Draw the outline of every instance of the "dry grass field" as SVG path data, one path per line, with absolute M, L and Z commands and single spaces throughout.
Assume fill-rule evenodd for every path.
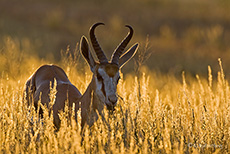
M 33 107 L 27 107 L 23 101 L 23 90 L 25 81 L 34 70 L 40 65 L 47 62 L 42 61 L 37 58 L 32 58 L 25 54 L 21 55 L 21 50 L 16 42 L 8 37 L 3 48 L 5 54 L 2 57 L 4 66 L 9 68 L 7 72 L 2 72 L 0 83 L 0 137 L 1 153 L 229 153 L 230 127 L 230 87 L 227 79 L 226 81 L 220 58 L 219 61 L 219 71 L 217 77 L 213 77 L 212 69 L 208 66 L 208 78 L 200 77 L 196 74 L 196 79 L 183 72 L 179 79 L 172 75 L 156 73 L 149 71 L 145 68 L 140 68 L 137 74 L 127 74 L 123 76 L 118 85 L 118 93 L 120 96 L 116 109 L 113 115 L 109 114 L 105 108 L 104 113 L 95 124 L 93 127 L 80 130 L 80 124 L 67 119 L 68 108 L 60 114 L 62 121 L 61 129 L 56 133 L 53 126 L 52 119 L 49 115 L 48 110 L 41 106 L 45 110 L 43 119 L 39 118 L 38 114 Z M 77 48 L 73 57 L 67 51 L 62 53 L 62 59 L 59 64 L 64 68 L 73 83 L 83 92 L 90 81 L 91 75 L 88 66 L 78 71 L 79 65 L 87 65 L 78 63 L 79 52 Z M 55 84 L 52 88 L 51 100 L 55 100 Z M 82 136 L 81 131 L 84 132 Z
M 97 0 L 80 0 L 76 1 L 72 0 L 63 1 L 43 0 L 38 1 L 26 0 L 0 0 L 0 153 L 6 154 L 11 153 L 130 153 L 224 153 L 230 153 L 230 87 L 229 83 L 230 63 L 230 4 L 228 0 L 196 0 L 192 1 L 182 0 L 113 0 L 109 1 Z M 92 127 L 81 130 L 80 123 L 76 123 L 72 120 L 67 120 L 69 111 L 67 107 L 60 115 L 62 121 L 60 130 L 56 132 L 53 126 L 53 118 L 45 107 L 40 106 L 45 112 L 42 120 L 33 107 L 26 106 L 23 97 L 24 84 L 31 74 L 42 64 L 55 63 L 64 69 L 72 82 L 83 94 L 91 79 L 92 73 L 80 54 L 78 43 L 82 35 L 88 36 L 88 28 L 97 21 L 103 21 L 106 25 L 98 29 L 96 33 L 99 41 L 108 56 L 128 31 L 123 25 L 128 24 L 132 25 L 135 31 L 133 39 L 130 44 L 137 42 L 141 43 L 137 55 L 123 68 L 118 87 L 119 100 L 113 115 L 104 109 L 103 114 Z M 51 100 L 55 100 L 55 84 L 52 88 Z M 77 117 L 81 119 L 79 110 Z

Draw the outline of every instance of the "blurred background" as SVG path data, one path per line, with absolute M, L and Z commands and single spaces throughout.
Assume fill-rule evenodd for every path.
M 55 0 L 41 0 L 37 1 L 33 0 L 0 0 L 0 62 L 0 71 L 5 70 L 7 58 L 12 62 L 16 60 L 20 61 L 20 54 L 30 55 L 27 58 L 34 58 L 43 59 L 51 63 L 58 63 L 61 59 L 61 50 L 66 50 L 69 45 L 70 51 L 74 51 L 82 35 L 88 36 L 88 32 L 91 25 L 97 22 L 104 22 L 106 26 L 101 26 L 97 28 L 96 33 L 98 40 L 106 54 L 108 58 L 120 42 L 128 33 L 128 29 L 124 27 L 125 23 L 131 25 L 135 31 L 133 38 L 128 46 L 129 47 L 136 42 L 141 43 L 138 52 L 145 52 L 147 55 L 144 62 L 147 70 L 156 71 L 163 73 L 170 73 L 180 77 L 182 70 L 192 74 L 207 75 L 209 64 L 215 74 L 219 69 L 218 58 L 222 59 L 224 70 L 227 76 L 230 72 L 230 0 L 135 0 Z M 123 69 L 131 73 L 134 69 L 133 60 Z M 21 53 L 17 54 L 13 53 L 15 44 Z M 7 46 L 13 49 L 6 50 Z M 13 46 L 8 44 L 14 42 Z

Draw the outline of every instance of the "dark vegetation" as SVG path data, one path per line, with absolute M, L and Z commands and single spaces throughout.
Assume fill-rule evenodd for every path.
M 65 1 L 43 0 L 36 1 L 30 0 L 0 0 L 0 44 L 2 45 L 6 37 L 10 37 L 14 40 L 17 40 L 22 47 L 27 41 L 30 46 L 26 52 L 32 55 L 37 56 L 50 62 L 56 62 L 60 61 L 60 53 L 61 49 L 65 50 L 69 44 L 72 52 L 79 41 L 82 35 L 88 36 L 88 29 L 94 23 L 99 21 L 104 22 L 106 26 L 98 28 L 96 32 L 100 43 L 103 49 L 110 55 L 117 45 L 124 37 L 128 31 L 123 25 L 128 24 L 133 26 L 135 33 L 130 45 L 135 42 L 140 42 L 141 45 L 139 51 L 144 50 L 145 46 L 146 37 L 149 36 L 149 50 L 153 52 L 149 60 L 145 62 L 150 70 L 156 70 L 165 73 L 171 73 L 180 76 L 183 70 L 192 74 L 207 75 L 207 66 L 210 65 L 214 73 L 218 71 L 218 58 L 222 58 L 223 66 L 227 76 L 230 72 L 228 68 L 230 64 L 230 2 L 227 0 L 195 0 L 191 1 L 187 0 L 113 0 L 106 1 L 100 0 L 91 0 L 87 1 L 83 0 L 69 0 Z M 133 71 L 133 63 L 131 63 L 123 69 L 126 71 Z

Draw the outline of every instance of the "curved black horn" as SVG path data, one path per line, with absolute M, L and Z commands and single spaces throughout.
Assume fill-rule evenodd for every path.
M 100 63 L 108 63 L 108 61 L 98 42 L 97 41 L 95 34 L 95 32 L 94 32 L 96 27 L 100 25 L 104 25 L 104 23 L 97 23 L 93 25 L 90 29 L 90 37 L 92 45 L 96 54 L 98 58 Z
M 130 31 L 123 41 L 119 44 L 119 45 L 115 50 L 111 58 L 112 63 L 118 64 L 119 66 L 119 59 L 123 52 L 125 48 L 131 39 L 133 35 L 133 28 L 131 26 L 127 25 L 124 27 L 128 27 L 130 30 Z

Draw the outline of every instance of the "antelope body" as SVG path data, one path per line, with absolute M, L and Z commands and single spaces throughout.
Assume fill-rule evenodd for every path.
M 133 30 L 131 26 L 125 25 L 131 30 L 128 34 L 115 50 L 112 56 L 110 61 L 108 61 L 97 40 L 94 33 L 96 27 L 100 25 L 105 25 L 102 23 L 95 23 L 90 29 L 90 39 L 94 50 L 99 61 L 97 63 L 94 59 L 89 49 L 89 45 L 87 40 L 85 36 L 82 36 L 80 44 L 81 53 L 89 65 L 93 75 L 92 79 L 86 90 L 83 95 L 79 91 L 69 80 L 66 74 L 63 69 L 55 65 L 44 65 L 39 68 L 35 72 L 27 81 L 25 90 L 26 100 L 29 105 L 34 103 L 35 108 L 38 108 L 38 103 L 40 100 L 42 104 L 48 106 L 50 102 L 50 96 L 49 98 L 50 88 L 50 83 L 53 83 L 55 78 L 57 84 L 56 87 L 57 92 L 55 102 L 52 108 L 53 112 L 54 124 L 58 130 L 60 125 L 59 111 L 64 110 L 66 100 L 69 107 L 73 107 L 73 103 L 75 103 L 75 119 L 77 122 L 77 114 L 76 114 L 81 106 L 81 124 L 82 128 L 86 123 L 91 127 L 98 118 L 97 112 L 101 113 L 105 105 L 108 110 L 113 110 L 116 104 L 118 99 L 117 92 L 117 85 L 120 77 L 119 75 L 120 69 L 136 52 L 138 47 L 137 43 L 128 50 L 123 54 L 124 49 L 127 45 L 131 39 L 133 34 Z M 42 110 L 39 111 L 42 117 Z

